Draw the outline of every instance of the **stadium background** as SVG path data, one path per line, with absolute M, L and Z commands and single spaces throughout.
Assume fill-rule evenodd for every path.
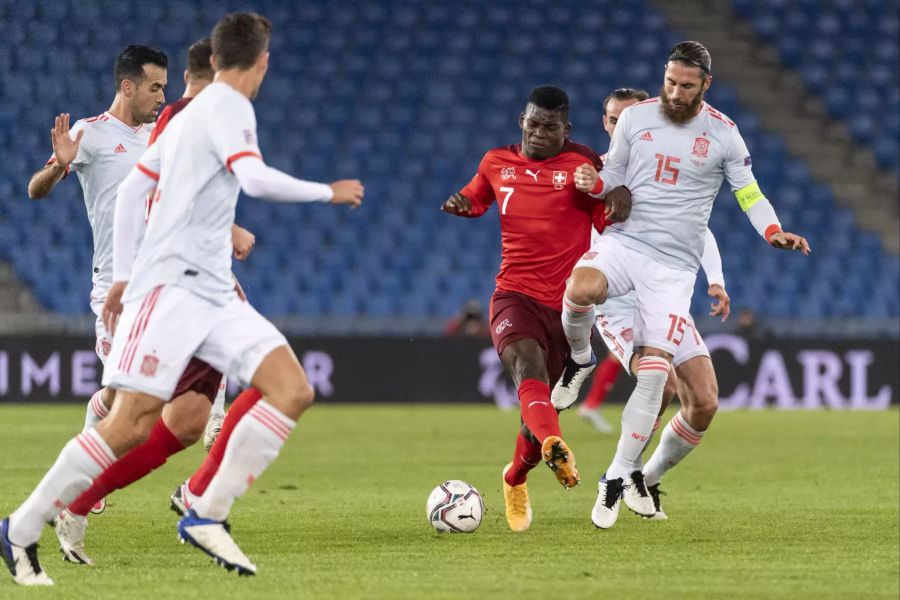
M 569 91 L 574 139 L 603 152 L 609 144 L 601 123 L 601 100 L 615 87 L 640 87 L 656 94 L 666 53 L 680 39 L 701 39 L 711 48 L 715 81 L 707 100 L 738 123 L 752 153 L 755 173 L 787 228 L 809 237 L 812 257 L 767 249 L 724 187 L 709 224 L 719 240 L 734 314 L 727 324 L 707 319 L 705 280 L 699 276 L 693 309 L 700 331 L 715 341 L 724 394 L 750 386 L 745 405 L 812 406 L 880 406 L 898 399 L 900 280 L 898 201 L 900 118 L 898 1 L 735 0 L 731 2 L 645 1 L 601 2 L 222 2 L 0 1 L 0 269 L 0 397 L 4 402 L 79 399 L 91 393 L 98 366 L 91 357 L 93 316 L 89 312 L 91 236 L 76 179 L 63 182 L 46 201 L 28 201 L 26 183 L 51 153 L 48 130 L 59 111 L 86 118 L 107 109 L 113 95 L 112 62 L 128 42 L 162 48 L 170 57 L 168 101 L 181 96 L 185 50 L 227 10 L 254 8 L 275 22 L 270 71 L 256 103 L 261 147 L 268 163 L 310 180 L 358 177 L 366 184 L 366 204 L 358 212 L 242 199 L 237 221 L 258 235 L 254 253 L 234 269 L 255 306 L 295 337 L 296 347 L 323 376 L 318 397 L 340 401 L 512 401 L 486 339 L 448 341 L 443 337 L 447 323 L 471 298 L 486 306 L 500 259 L 497 212 L 479 220 L 454 219 L 437 211 L 441 201 L 468 182 L 485 150 L 520 140 L 516 119 L 532 86 L 552 82 Z M 417 364 L 402 375 L 409 391 L 383 384 L 384 374 L 403 364 Z M 465 373 L 434 386 L 433 374 L 442 358 Z M 739 327 L 737 313 L 744 308 L 756 314 L 756 327 Z

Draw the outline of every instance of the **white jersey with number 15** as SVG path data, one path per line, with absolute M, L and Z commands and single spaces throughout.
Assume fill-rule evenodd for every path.
M 735 124 L 724 115 L 704 102 L 698 115 L 683 125 L 675 125 L 663 115 L 658 97 L 627 107 L 620 115 L 604 167 L 600 174 L 604 190 L 626 185 L 632 193 L 633 203 L 631 215 L 626 221 L 608 226 L 603 235 L 614 235 L 626 246 L 673 268 L 695 272 L 700 267 L 708 222 L 714 200 L 726 179 L 734 191 L 754 183 L 749 152 Z

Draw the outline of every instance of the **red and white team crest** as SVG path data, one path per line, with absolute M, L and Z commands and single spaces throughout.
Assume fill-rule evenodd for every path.
M 632 342 L 633 340 L 633 332 L 632 328 L 627 328 L 622 331 L 620 335 L 627 342 Z
M 708 158 L 708 153 L 710 142 L 711 141 L 703 137 L 699 137 L 695 139 L 694 148 L 693 146 L 692 155 L 702 158 Z
M 512 180 L 516 180 L 515 167 L 502 167 L 501 170 L 501 179 L 505 181 L 512 179 Z
M 145 355 L 140 368 L 140 374 L 149 377 L 155 376 L 158 368 L 159 360 L 157 357 L 150 355 Z
M 553 183 L 555 189 L 560 190 L 564 188 L 567 181 L 567 171 L 554 171 L 552 178 Z
M 593 260 L 599 254 L 596 252 L 587 252 L 582 256 L 582 260 Z

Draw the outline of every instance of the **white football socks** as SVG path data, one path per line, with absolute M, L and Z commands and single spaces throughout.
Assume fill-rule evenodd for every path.
M 259 400 L 240 421 L 232 432 L 220 467 L 202 497 L 192 506 L 199 517 L 220 521 L 226 520 L 233 504 L 266 469 L 277 456 L 296 423 L 264 400 Z
M 647 463 L 644 471 L 645 481 L 648 486 L 658 484 L 665 473 L 678 464 L 700 443 L 705 432 L 697 431 L 690 426 L 679 411 L 669 422 L 663 430 L 658 446 Z
M 662 404 L 662 397 L 670 366 L 666 359 L 654 356 L 644 356 L 639 361 L 637 371 L 637 382 L 635 388 L 628 401 L 622 415 L 622 428 L 615 456 L 606 474 L 608 480 L 627 477 L 632 472 L 640 468 L 641 454 L 650 437 Z
M 9 537 L 13 544 L 26 547 L 38 541 L 44 525 L 90 486 L 93 480 L 116 461 L 116 457 L 101 436 L 92 428 L 84 431 L 68 442 L 53 465 L 26 501 L 10 515 Z
M 218 391 L 211 409 L 211 415 L 224 415 L 225 411 L 225 407 L 227 380 L 224 376 L 219 385 Z
M 652 428 L 651 433 L 643 447 L 639 456 L 635 463 L 636 470 L 641 470 L 642 472 L 644 467 L 643 456 L 644 454 L 651 444 L 656 432 L 661 426 L 661 420 L 658 416 Z
M 584 365 L 590 362 L 592 353 L 590 343 L 591 331 L 595 318 L 594 305 L 582 306 L 574 303 L 564 296 L 563 300 L 562 321 L 563 328 L 571 349 L 571 357 L 577 364 Z
M 102 398 L 103 388 L 100 388 L 91 398 L 87 406 L 83 431 L 93 428 L 104 418 L 108 415 L 109 411 L 103 402 Z M 111 389 L 110 393 L 114 393 Z

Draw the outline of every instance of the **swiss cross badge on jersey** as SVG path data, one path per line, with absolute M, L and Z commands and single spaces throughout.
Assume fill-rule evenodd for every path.
M 708 154 L 710 142 L 707 138 L 699 137 L 695 139 L 694 147 L 691 154 L 700 158 L 708 158 Z
M 145 355 L 140 368 L 140 374 L 149 377 L 154 377 L 157 371 L 159 360 L 157 357 L 150 355 Z
M 515 167 L 502 167 L 501 170 L 501 179 L 505 181 L 510 180 L 516 180 Z
M 560 190 L 564 189 L 567 182 L 567 171 L 554 171 L 552 178 L 553 183 L 555 189 Z

